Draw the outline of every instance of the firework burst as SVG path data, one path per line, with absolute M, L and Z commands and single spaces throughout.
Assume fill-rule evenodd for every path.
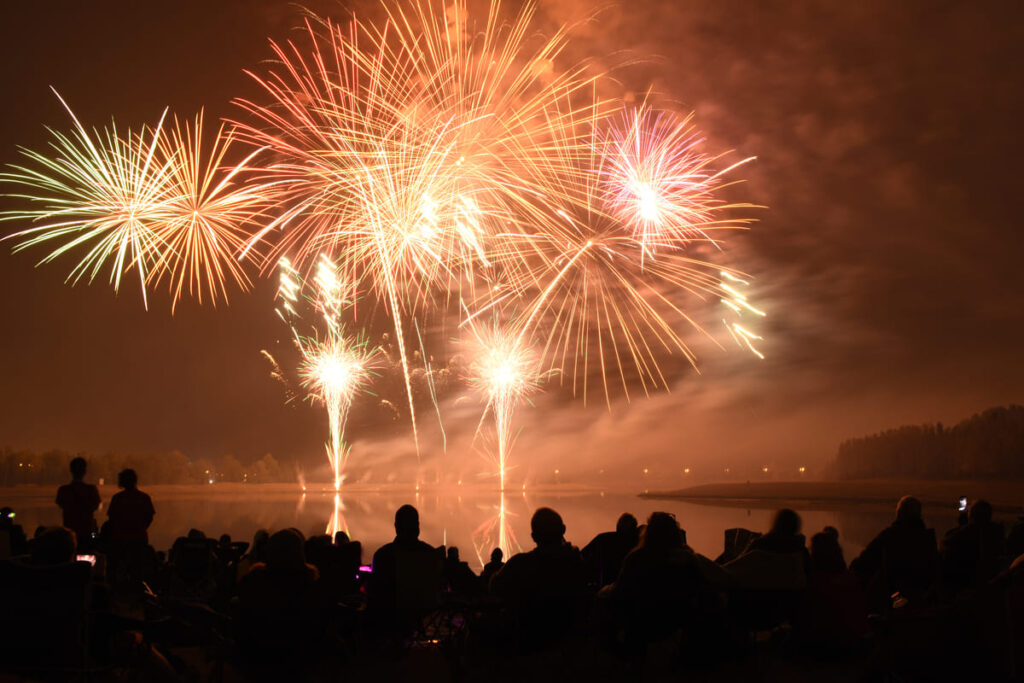
M 75 284 L 84 278 L 91 282 L 108 266 L 110 282 L 118 292 L 123 274 L 136 270 L 144 302 L 148 306 L 147 289 L 167 279 L 172 297 L 172 312 L 185 290 L 201 302 L 205 296 L 214 303 L 221 296 L 226 300 L 228 282 L 247 290 L 250 280 L 236 257 L 244 245 L 249 225 L 260 216 L 267 188 L 240 180 L 237 176 L 259 151 L 252 152 L 240 165 L 228 166 L 224 160 L 231 143 L 222 126 L 207 150 L 204 146 L 202 114 L 183 124 L 176 119 L 169 135 L 164 130 L 166 110 L 155 127 L 121 133 L 113 122 L 107 129 L 88 131 L 58 95 L 74 124 L 73 132 L 66 134 L 51 130 L 53 138 L 47 154 L 22 149 L 22 153 L 33 166 L 16 166 L 0 176 L 0 182 L 31 188 L 34 193 L 10 195 L 30 201 L 31 208 L 8 212 L 1 219 L 33 223 L 32 227 L 7 236 L 18 241 L 14 251 L 40 246 L 52 246 L 42 264 L 66 255 L 85 251 L 67 278 Z
M 327 448 L 327 454 L 334 473 L 334 484 L 336 489 L 340 487 L 349 450 L 344 443 L 344 432 L 350 407 L 355 396 L 365 390 L 374 373 L 374 362 L 377 352 L 363 340 L 346 338 L 343 328 L 330 332 L 324 340 L 308 337 L 298 337 L 297 341 L 302 355 L 299 371 L 303 387 L 309 391 L 311 396 L 323 403 L 328 414 L 330 438 Z
M 489 413 L 493 415 L 497 445 L 497 460 L 500 490 L 504 491 L 507 461 L 512 442 L 512 418 L 515 408 L 538 389 L 542 379 L 537 370 L 537 361 L 523 343 L 521 335 L 505 330 L 496 323 L 489 326 L 472 325 L 473 345 L 473 359 L 470 369 L 469 383 L 482 394 L 486 402 L 481 421 L 481 425 Z

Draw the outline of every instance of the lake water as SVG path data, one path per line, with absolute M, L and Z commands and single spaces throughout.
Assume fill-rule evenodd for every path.
M 196 527 L 214 538 L 226 532 L 236 540 L 251 540 L 254 530 L 296 527 L 306 535 L 341 528 L 362 542 L 367 563 L 375 549 L 393 538 L 393 515 L 398 506 L 410 502 L 420 510 L 422 539 L 432 544 L 458 545 L 462 558 L 479 571 L 494 547 L 500 546 L 508 553 L 533 547 L 529 532 L 529 517 L 537 507 L 548 506 L 558 510 L 566 524 L 568 540 L 582 547 L 597 533 L 613 529 L 619 514 L 629 511 L 642 521 L 654 510 L 673 512 L 686 532 L 689 545 L 712 559 L 722 551 L 724 530 L 735 526 L 762 531 L 769 527 L 775 505 L 750 503 L 751 507 L 641 498 L 629 493 L 563 491 L 555 489 L 501 494 L 482 490 L 423 490 L 359 491 L 343 493 L 285 490 L 280 487 L 247 486 L 231 488 L 219 487 L 156 487 L 148 490 L 158 513 L 150 529 L 151 543 L 158 549 L 167 549 L 177 537 Z M 846 505 L 799 509 L 808 538 L 827 525 L 837 527 L 847 559 L 854 557 L 893 518 L 893 507 Z M 37 526 L 59 524 L 61 514 L 52 501 L 56 490 L 22 488 L 0 490 L 0 505 L 12 505 L 29 536 Z M 940 535 L 957 523 L 955 511 L 926 509 L 926 520 Z M 116 490 L 105 486 L 100 492 L 105 503 Z M 105 506 L 96 516 L 100 524 L 106 519 Z

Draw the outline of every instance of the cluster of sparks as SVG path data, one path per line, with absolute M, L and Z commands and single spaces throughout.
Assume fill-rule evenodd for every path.
M 761 357 L 756 333 L 738 321 L 742 315 L 764 316 L 747 298 L 745 277 L 700 255 L 717 252 L 724 236 L 747 225 L 719 195 L 734 167 L 702 151 L 703 141 L 687 117 L 599 97 L 607 78 L 584 64 L 564 66 L 568 31 L 538 40 L 530 2 L 508 17 L 497 0 L 475 21 L 463 0 L 444 6 L 431 0 L 414 0 L 412 5 L 385 3 L 383 22 L 354 19 L 344 25 L 309 15 L 296 42 L 272 43 L 276 66 L 252 76 L 263 92 L 259 99 L 237 101 L 244 115 L 224 125 L 208 144 L 201 115 L 189 123 L 160 121 L 139 131 L 89 130 L 71 113 L 72 133 L 54 132 L 48 152 L 23 151 L 29 164 L 10 167 L 0 181 L 18 186 L 28 206 L 0 216 L 23 224 L 15 250 L 48 245 L 46 262 L 75 253 L 69 281 L 92 280 L 105 271 L 116 290 L 125 275 L 136 272 L 143 292 L 166 282 L 173 306 L 186 294 L 216 302 L 233 286 L 250 287 L 250 267 L 263 275 L 280 266 L 279 313 L 289 325 L 302 357 L 299 369 L 305 390 L 327 407 L 330 425 L 329 458 L 339 487 L 347 451 L 343 430 L 352 401 L 372 380 L 375 352 L 363 334 L 341 323 L 366 306 L 384 313 L 392 330 L 417 449 L 410 323 L 419 318 L 450 322 L 478 347 L 468 381 L 479 390 L 496 426 L 499 476 L 503 487 L 514 410 L 546 377 L 556 375 L 585 400 L 597 381 L 609 406 L 616 390 L 669 388 L 674 379 L 660 361 L 674 354 L 697 366 L 686 335 L 706 332 L 688 311 L 694 300 L 719 300 L 729 314 L 723 321 L 734 342 Z M 312 288 L 318 333 L 299 335 L 299 300 Z

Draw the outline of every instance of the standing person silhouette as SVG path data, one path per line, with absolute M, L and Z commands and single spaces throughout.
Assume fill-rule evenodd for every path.
M 104 539 L 109 558 L 109 574 L 112 578 L 112 583 L 137 589 L 152 570 L 154 555 L 153 550 L 148 544 L 148 528 L 155 514 L 151 498 L 137 489 L 137 473 L 132 469 L 125 469 L 118 474 L 118 484 L 123 490 L 113 496 L 108 509 L 109 531 L 105 528 Z
M 148 535 L 147 530 L 153 519 L 155 512 L 150 496 L 138 490 L 137 485 L 138 481 L 136 472 L 132 469 L 125 469 L 118 474 L 118 484 L 123 490 L 112 497 L 108 511 L 108 518 L 110 522 L 110 540 L 113 545 L 148 544 Z
M 93 547 L 97 528 L 94 513 L 99 507 L 101 501 L 97 486 L 84 482 L 87 466 L 86 459 L 76 456 L 69 462 L 69 468 L 72 478 L 71 482 L 58 488 L 55 502 L 62 510 L 63 526 L 73 531 L 78 539 L 78 550 L 83 553 Z

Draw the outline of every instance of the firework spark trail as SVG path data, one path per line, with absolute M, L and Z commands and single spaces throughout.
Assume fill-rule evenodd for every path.
M 69 136 L 51 129 L 50 155 L 21 148 L 22 155 L 39 168 L 11 165 L 12 170 L 0 175 L 0 181 L 33 189 L 34 193 L 8 195 L 28 200 L 34 208 L 7 212 L 0 218 L 35 223 L 32 227 L 4 238 L 21 240 L 14 248 L 15 252 L 39 245 L 58 244 L 40 263 L 47 263 L 79 248 L 88 249 L 85 255 L 71 270 L 66 280 L 76 284 L 85 276 L 91 283 L 110 259 L 110 282 L 117 292 L 124 272 L 137 270 L 145 306 L 147 273 L 159 238 L 154 227 L 172 217 L 169 206 L 174 161 L 156 158 L 166 109 L 157 126 L 134 134 L 130 129 L 122 136 L 113 122 L 110 127 L 90 132 L 84 127 L 61 96 L 53 90 L 73 121 L 74 129 Z
M 630 226 L 641 248 L 641 259 L 654 257 L 658 246 L 667 243 L 684 243 L 696 238 L 716 244 L 709 231 L 736 229 L 738 221 L 719 218 L 724 210 L 753 207 L 747 204 L 729 204 L 715 196 L 726 184 L 725 175 L 754 158 L 746 158 L 721 170 L 715 170 L 713 165 L 725 155 L 712 156 L 699 152 L 704 140 L 691 124 L 691 116 L 679 118 L 667 112 L 656 112 L 644 104 L 624 112 L 600 135 L 598 153 L 602 159 L 602 199 L 611 213 Z
M 535 7 L 528 3 L 509 24 L 500 17 L 500 3 L 492 2 L 483 31 L 468 31 L 466 4 L 460 0 L 447 9 L 437 3 L 387 4 L 388 19 L 382 27 L 354 20 L 346 29 L 326 20 L 306 20 L 309 48 L 272 44 L 281 69 L 266 76 L 253 75 L 272 103 L 238 102 L 259 121 L 258 125 L 238 123 L 241 136 L 274 150 L 276 162 L 265 167 L 264 181 L 281 189 L 282 209 L 278 218 L 251 238 L 250 246 L 268 243 L 266 266 L 280 253 L 291 253 L 300 271 L 308 268 L 313 254 L 329 252 L 345 272 L 354 274 L 391 319 L 401 361 L 414 436 L 418 442 L 405 321 L 420 309 L 437 309 L 435 297 L 452 288 L 476 287 L 476 273 L 499 266 L 514 269 L 521 254 L 496 236 L 496 225 L 508 223 L 511 211 L 532 201 L 519 195 L 536 195 L 557 158 L 545 153 L 551 139 L 572 140 L 573 130 L 551 131 L 576 124 L 577 109 L 571 100 L 595 80 L 582 66 L 554 72 L 551 65 L 567 44 L 564 30 L 534 46 L 529 33 Z
M 262 101 L 236 100 L 249 118 L 204 145 L 201 115 L 163 134 L 164 123 L 122 136 L 115 127 L 89 133 L 75 117 L 71 135 L 54 132 L 50 155 L 22 150 L 38 169 L 16 166 L 0 179 L 24 188 L 30 208 L 0 216 L 0 220 L 30 221 L 16 248 L 57 244 L 44 261 L 85 249 L 68 280 L 93 279 L 107 264 L 116 290 L 124 273 L 136 269 L 143 289 L 168 279 L 173 307 L 186 292 L 215 303 L 231 280 L 247 289 L 246 260 L 255 261 L 263 274 L 281 264 L 277 313 L 290 327 L 303 356 L 304 381 L 311 394 L 327 404 L 332 424 L 329 454 L 339 484 L 345 419 L 353 395 L 341 387 L 362 388 L 365 342 L 345 336 L 341 315 L 367 305 L 388 318 L 397 348 L 417 456 L 420 448 L 412 380 L 416 353 L 407 346 L 417 341 L 435 410 L 440 411 L 420 324 L 454 321 L 482 341 L 474 382 L 487 396 L 486 414 L 494 410 L 502 487 L 513 411 L 519 400 L 547 373 L 558 372 L 584 400 L 599 381 L 609 408 L 616 383 L 628 401 L 631 390 L 669 389 L 674 380 L 666 357 L 681 357 L 696 369 L 687 333 L 708 334 L 690 312 L 693 300 L 718 300 L 739 320 L 723 322 L 735 342 L 759 356 L 757 331 L 741 316 L 765 316 L 749 300 L 741 274 L 703 258 L 704 251 L 719 252 L 722 238 L 750 222 L 728 217 L 751 206 L 717 199 L 736 166 L 701 151 L 703 141 L 686 117 L 599 98 L 603 74 L 582 63 L 565 65 L 568 30 L 538 38 L 532 2 L 522 3 L 508 20 L 499 1 L 492 0 L 479 24 L 472 23 L 466 0 L 385 2 L 386 19 L 379 24 L 355 19 L 343 26 L 309 14 L 298 42 L 272 43 L 276 66 L 253 77 L 262 89 Z M 326 334 L 299 335 L 306 289 Z M 250 144 L 254 151 L 235 167 L 225 164 L 230 144 Z M 485 314 L 503 326 L 478 324 Z
M 345 336 L 343 329 L 329 331 L 325 340 L 308 337 L 297 337 L 303 358 L 300 368 L 303 387 L 324 404 L 328 414 L 330 441 L 327 447 L 328 458 L 333 468 L 335 489 L 340 488 L 349 449 L 344 442 L 344 431 L 353 398 L 365 388 L 373 374 L 373 363 L 376 352 L 363 341 L 350 339 Z
M 335 490 L 340 488 L 349 451 L 343 439 L 348 416 L 354 397 L 365 391 L 370 380 L 375 374 L 378 349 L 369 345 L 365 338 L 349 336 L 341 322 L 341 311 L 352 302 L 345 298 L 348 285 L 338 274 L 337 266 L 323 254 L 318 262 L 312 285 L 306 285 L 290 261 L 283 256 L 279 263 L 280 277 L 277 314 L 288 325 L 302 357 L 298 370 L 302 385 L 312 397 L 324 404 L 328 417 L 330 439 L 325 448 L 334 474 Z M 297 329 L 305 322 L 299 309 L 306 290 L 311 290 L 310 303 L 328 330 L 323 336 L 302 336 Z
M 344 515 L 344 505 L 340 493 L 336 492 L 333 499 L 333 505 L 332 514 L 329 520 L 325 531 L 331 538 L 332 543 L 337 532 L 342 531 L 348 534 L 348 525 Z
M 0 176 L 0 182 L 32 188 L 36 193 L 12 195 L 30 201 L 34 208 L 8 212 L 0 219 L 33 222 L 34 226 L 6 237 L 21 240 L 13 250 L 56 244 L 41 264 L 82 248 L 86 251 L 67 277 L 73 284 L 86 277 L 91 283 L 109 260 L 111 285 L 118 292 L 123 274 L 132 269 L 137 270 L 144 304 L 148 306 L 147 289 L 168 279 L 173 312 L 185 289 L 202 303 L 205 294 L 214 305 L 221 295 L 226 301 L 228 281 L 247 291 L 251 281 L 236 256 L 246 243 L 250 225 L 261 217 L 268 196 L 268 186 L 244 182 L 239 175 L 261 149 L 252 150 L 240 164 L 231 166 L 224 160 L 232 141 L 221 126 L 209 147 L 204 147 L 202 114 L 184 124 L 176 118 L 168 135 L 164 131 L 165 110 L 156 126 L 121 135 L 115 125 L 89 133 L 58 94 L 75 127 L 70 136 L 53 130 L 48 154 L 22 149 L 22 154 L 36 167 L 16 166 Z
M 224 162 L 232 143 L 221 124 L 208 151 L 204 151 L 203 116 L 201 111 L 192 122 L 183 124 L 175 117 L 174 128 L 161 141 L 161 151 L 165 159 L 174 161 L 171 176 L 170 198 L 167 203 L 168 218 L 154 227 L 160 246 L 149 278 L 156 284 L 166 276 L 170 282 L 173 312 L 187 281 L 188 293 L 202 303 L 204 287 L 208 292 L 210 300 L 215 304 L 219 295 L 228 300 L 227 281 L 233 282 L 246 292 L 252 283 L 237 255 L 244 249 L 249 233 L 245 228 L 261 219 L 267 202 L 266 188 L 257 184 L 241 182 L 239 176 L 262 149 L 253 150 L 236 166 Z
M 487 400 L 481 420 L 481 425 L 489 412 L 493 414 L 497 446 L 497 459 L 500 490 L 504 491 L 508 457 L 512 443 L 512 416 L 517 405 L 538 389 L 541 379 L 536 370 L 536 361 L 522 342 L 519 333 L 502 329 L 496 322 L 488 326 L 475 325 L 471 327 L 475 356 L 470 369 L 470 385 L 481 391 Z
M 624 131 L 598 127 L 601 117 L 586 115 L 581 125 L 593 127 L 586 154 L 579 154 L 573 140 L 553 143 L 549 152 L 566 157 L 557 165 L 579 167 L 579 173 L 549 175 L 544 193 L 531 208 L 532 214 L 548 212 L 560 220 L 558 231 L 503 235 L 524 256 L 518 270 L 506 274 L 508 286 L 500 296 L 473 302 L 463 327 L 484 312 L 500 312 L 519 332 L 521 342 L 540 343 L 543 366 L 572 380 L 572 390 L 587 400 L 591 372 L 600 377 L 606 403 L 611 407 L 610 379 L 616 376 L 628 401 L 630 386 L 638 383 L 646 394 L 658 386 L 668 389 L 672 380 L 663 372 L 658 358 L 679 353 L 696 369 L 696 358 L 683 335 L 688 328 L 714 339 L 686 310 L 684 298 L 730 298 L 729 304 L 756 311 L 746 300 L 730 293 L 732 273 L 691 253 L 699 248 L 719 246 L 709 232 L 744 229 L 747 221 L 725 221 L 719 214 L 743 206 L 714 201 L 710 191 L 722 186 L 722 173 L 709 170 L 709 160 L 688 152 L 668 151 L 687 129 L 685 123 L 649 125 L 653 115 L 643 109 L 630 118 L 636 124 Z M 634 192 L 637 176 L 651 180 L 658 210 L 657 221 L 644 219 L 635 204 L 644 198 Z M 744 337 L 751 351 L 760 355 L 749 342 L 753 334 L 737 325 L 729 328 L 730 334 Z M 660 155 L 656 164 L 649 158 Z
M 522 549 L 509 518 L 515 514 L 509 512 L 506 500 L 506 495 L 503 491 L 499 493 L 499 501 L 495 514 L 486 520 L 475 529 L 472 535 L 475 553 L 481 565 L 489 561 L 491 550 L 496 547 L 502 550 L 503 556 L 506 560 Z

